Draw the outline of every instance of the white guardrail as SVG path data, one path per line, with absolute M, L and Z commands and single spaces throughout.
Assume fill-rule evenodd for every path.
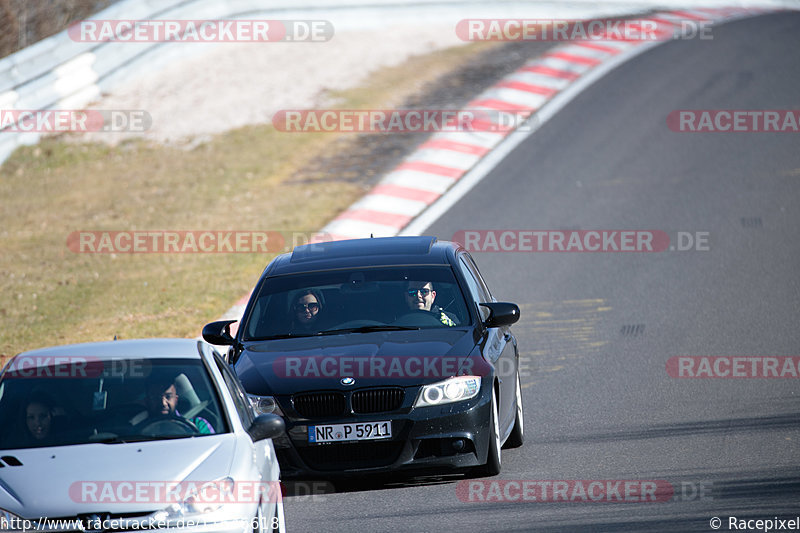
M 232 19 L 239 18 L 308 19 L 313 18 L 333 21 L 335 30 L 369 27 L 398 21 L 407 22 L 428 19 L 457 20 L 465 16 L 504 17 L 562 17 L 581 18 L 639 12 L 666 6 L 719 5 L 797 5 L 796 0 L 770 0 L 743 2 L 727 0 L 622 0 L 565 4 L 556 0 L 539 2 L 509 1 L 420 0 L 410 3 L 394 0 L 122 0 L 92 17 L 97 20 L 186 19 Z M 208 45 L 169 43 L 135 43 L 123 42 L 85 43 L 72 40 L 66 30 L 0 60 L 0 110 L 81 109 L 116 85 L 171 60 L 196 53 Z M 42 133 L 0 131 L 0 165 L 18 146 L 38 143 Z

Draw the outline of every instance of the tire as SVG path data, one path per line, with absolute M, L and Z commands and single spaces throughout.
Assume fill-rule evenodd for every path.
M 503 447 L 506 448 L 517 448 L 522 446 L 524 442 L 524 414 L 522 397 L 519 370 L 516 376 L 516 415 L 513 429 L 512 430 Z
M 502 460 L 501 453 L 501 448 L 496 391 L 493 390 L 491 402 L 490 417 L 490 422 L 489 426 L 491 432 L 489 440 L 489 446 L 486 463 L 475 470 L 476 474 L 481 477 L 494 476 L 500 474 Z

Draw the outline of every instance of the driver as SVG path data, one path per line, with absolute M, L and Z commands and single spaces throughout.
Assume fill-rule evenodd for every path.
M 453 317 L 434 304 L 436 296 L 436 291 L 434 290 L 432 282 L 423 282 L 409 281 L 404 294 L 407 305 L 412 310 L 420 310 L 433 313 L 445 326 L 455 326 L 457 325 Z
M 170 380 L 159 382 L 151 383 L 148 388 L 146 397 L 146 401 L 148 416 L 148 421 L 152 418 L 167 417 L 180 418 L 186 420 L 194 425 L 200 434 L 211 434 L 215 433 L 213 426 L 204 418 L 199 416 L 189 419 L 184 419 L 177 410 L 177 406 L 179 397 L 174 381 Z

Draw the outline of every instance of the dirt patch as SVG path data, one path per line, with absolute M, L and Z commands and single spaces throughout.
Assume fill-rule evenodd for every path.
M 451 26 L 397 26 L 367 31 L 343 31 L 326 43 L 257 43 L 181 44 L 186 55 L 183 59 L 144 73 L 115 89 L 92 106 L 96 109 L 138 109 L 147 111 L 152 118 L 152 126 L 144 133 L 97 133 L 84 136 L 80 139 L 113 144 L 136 137 L 191 148 L 217 134 L 248 125 L 269 124 L 278 110 L 330 107 L 337 103 L 336 92 L 370 84 L 370 79 L 379 69 L 400 65 L 410 57 L 465 44 L 458 39 Z

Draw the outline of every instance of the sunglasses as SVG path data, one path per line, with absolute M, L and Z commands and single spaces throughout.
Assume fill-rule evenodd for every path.
M 164 393 L 159 395 L 158 394 L 158 398 L 164 400 L 171 401 L 177 398 L 178 396 L 177 394 L 173 393 Z
M 319 303 L 315 302 L 313 302 L 306 304 L 301 304 L 299 303 L 294 305 L 294 310 L 297 312 L 302 312 L 307 309 L 312 312 L 316 312 L 319 311 L 320 307 Z
M 407 292 L 409 296 L 414 297 L 419 293 L 420 294 L 424 297 L 427 297 L 432 291 L 431 289 L 425 288 L 422 288 L 418 289 L 408 289 Z

